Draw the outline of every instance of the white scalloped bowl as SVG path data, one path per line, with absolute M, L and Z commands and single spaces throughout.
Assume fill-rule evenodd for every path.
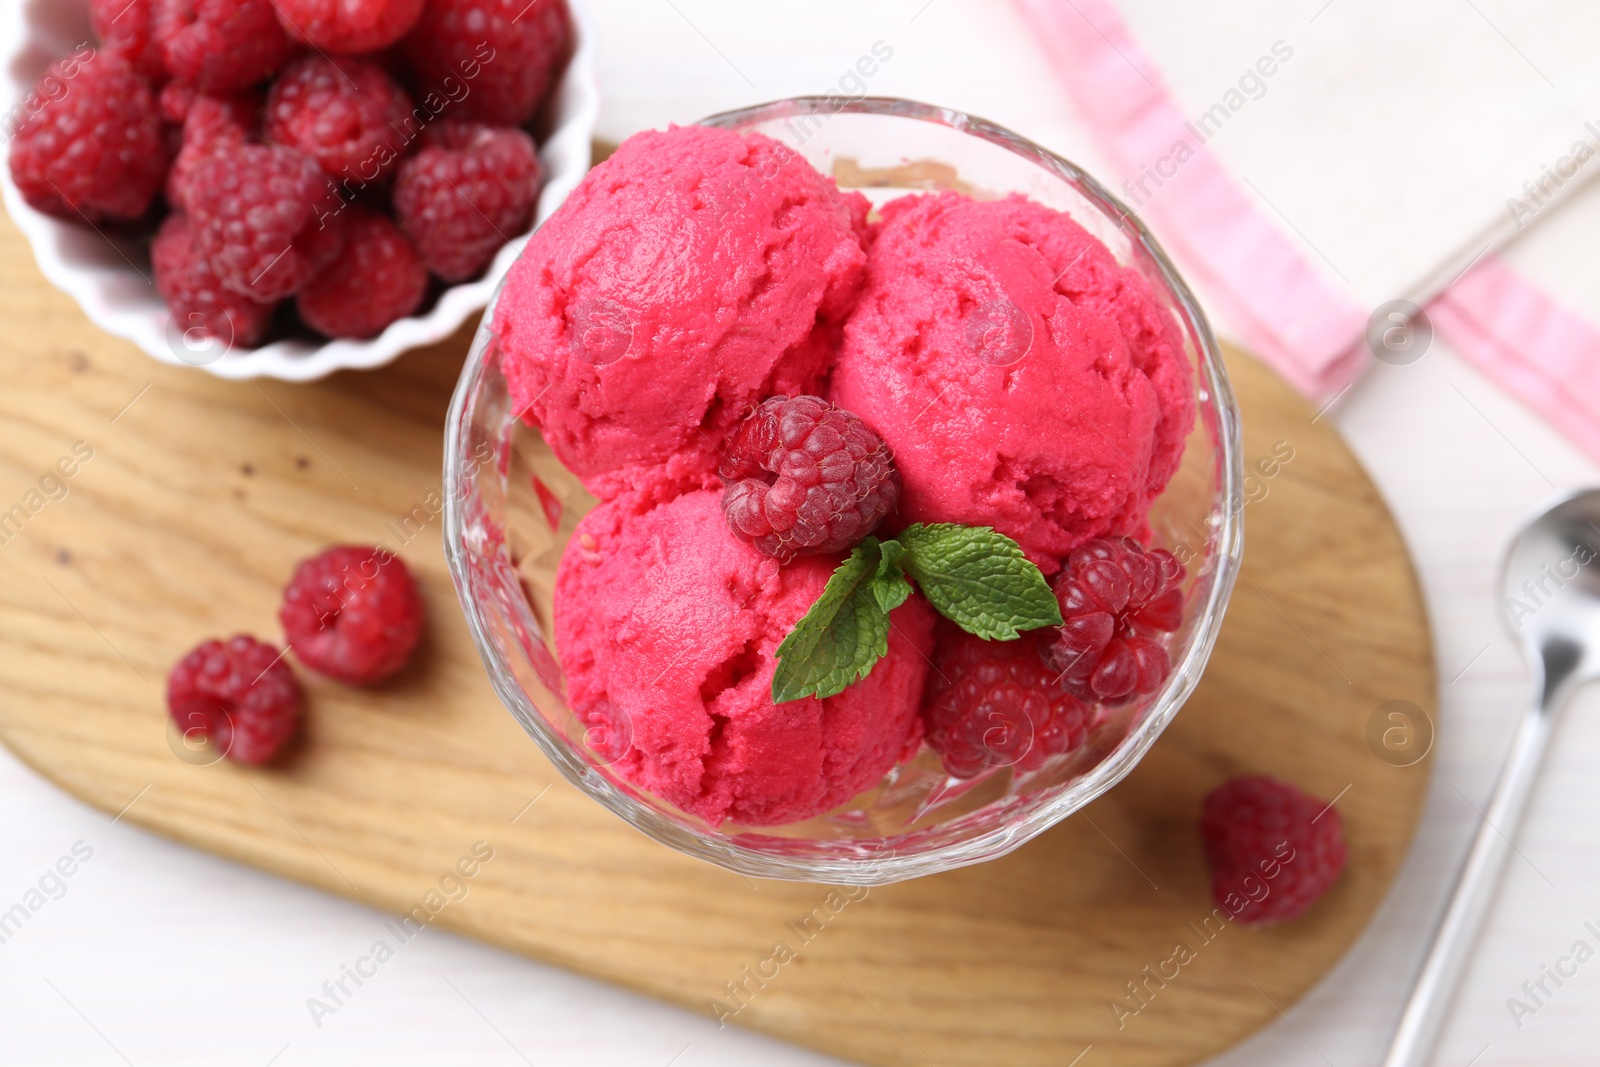
M 25 236 L 46 279 L 73 298 L 92 322 L 110 334 L 127 339 L 153 358 L 169 364 L 195 366 L 228 379 L 272 378 L 310 382 L 342 369 L 370 369 L 387 364 L 407 350 L 445 340 L 487 304 L 534 229 L 557 208 L 590 168 L 592 138 L 599 109 L 594 24 L 581 0 L 568 0 L 575 22 L 576 50 L 548 107 L 550 133 L 540 141 L 540 157 L 547 174 L 532 227 L 501 248 L 482 278 L 445 289 L 425 314 L 397 321 L 376 337 L 365 341 L 338 340 L 320 344 L 308 339 L 287 339 L 254 349 L 234 348 L 221 355 L 189 348 L 149 279 L 148 254 L 141 242 L 104 236 L 89 227 L 49 217 L 27 206 L 9 175 L 12 117 L 51 63 L 91 38 L 87 0 L 5 0 L 0 3 L 0 135 L 6 157 L 0 169 L 0 191 L 10 217 Z

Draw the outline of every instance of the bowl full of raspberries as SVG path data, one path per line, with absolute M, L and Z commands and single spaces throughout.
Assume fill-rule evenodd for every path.
M 9 214 L 30 243 L 42 271 L 100 327 L 167 363 L 197 366 L 223 377 L 313 380 L 339 369 L 380 367 L 408 349 L 443 340 L 485 305 L 536 224 L 554 210 L 587 171 L 598 99 L 586 13 L 570 0 L 27 0 L 0 13 L 7 56 L 0 91 L 0 135 L 7 157 L 0 182 Z

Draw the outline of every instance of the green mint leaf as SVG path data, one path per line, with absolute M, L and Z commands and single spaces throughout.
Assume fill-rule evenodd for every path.
M 868 538 L 835 571 L 817 600 L 776 649 L 778 662 L 772 685 L 773 702 L 780 703 L 812 695 L 823 698 L 835 695 L 865 676 L 887 652 L 888 618 L 876 589 L 884 554 L 877 540 Z M 906 586 L 905 578 L 896 576 L 899 585 Z
M 904 603 L 912 591 L 910 583 L 905 578 L 902 562 L 907 551 L 896 539 L 879 543 L 880 561 L 871 588 L 879 606 L 886 615 Z
M 902 573 L 887 579 L 875 579 L 871 584 L 871 591 L 880 610 L 886 615 L 902 605 L 908 599 L 913 589 Z
M 877 544 L 880 555 L 879 564 L 876 573 L 878 580 L 898 576 L 903 573 L 903 562 L 907 549 L 897 540 L 880 542 L 874 537 L 867 537 L 863 543 L 870 542 Z
M 967 631 L 989 640 L 1010 640 L 1027 630 L 1063 623 L 1058 604 L 1038 567 L 1026 558 L 1017 542 L 989 528 L 948 524 L 914 525 L 905 530 L 898 539 L 904 550 L 903 566 L 935 608 Z

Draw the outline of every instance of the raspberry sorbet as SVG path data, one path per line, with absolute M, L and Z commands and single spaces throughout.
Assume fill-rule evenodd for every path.
M 605 503 L 581 521 L 561 561 L 555 596 L 555 637 L 567 678 L 569 701 L 580 718 L 620 739 L 616 771 L 631 782 L 716 826 L 728 820 L 751 825 L 790 823 L 823 813 L 876 784 L 896 763 L 914 753 L 922 739 L 919 709 L 932 642 L 934 612 L 917 596 L 893 611 L 887 654 L 864 679 L 827 700 L 809 697 L 774 705 L 772 687 L 777 645 L 822 592 L 837 557 L 805 557 L 783 566 L 734 536 L 723 516 L 718 493 L 698 490 L 652 508 L 635 495 Z
M 752 406 L 776 394 L 818 393 L 860 284 L 865 260 L 861 239 L 868 204 L 857 194 L 846 196 L 794 152 L 766 137 L 700 127 L 636 134 L 590 174 L 533 237 L 509 277 L 494 320 L 514 405 L 539 426 L 551 448 L 591 491 L 603 498 L 631 490 L 670 491 L 715 486 L 721 441 Z
M 561 559 L 554 600 L 554 635 L 573 711 L 605 744 L 590 744 L 618 777 L 713 825 L 765 826 L 809 820 L 870 789 L 928 738 L 952 775 L 967 776 L 1010 765 L 1028 771 L 1083 744 L 1099 703 L 1123 702 L 1166 678 L 1165 641 L 1182 616 L 1181 592 L 1156 587 L 1156 565 L 1111 573 L 1110 603 L 1069 596 L 1077 570 L 1057 585 L 1073 624 L 1002 643 L 960 632 L 926 698 L 936 601 L 890 577 L 908 548 L 882 549 L 873 578 L 846 577 L 785 652 L 782 676 L 775 653 L 865 535 L 890 536 L 915 523 L 988 528 L 1014 540 L 1045 576 L 1059 573 L 1075 549 L 1091 563 L 1098 540 L 1147 537 L 1149 507 L 1177 469 L 1196 410 L 1183 336 L 1147 281 L 1066 215 L 1020 197 L 984 202 L 951 193 L 907 196 L 884 204 L 875 223 L 863 196 L 843 192 L 792 150 L 762 135 L 693 126 L 636 135 L 591 174 L 529 242 L 498 302 L 493 328 L 512 403 L 601 504 L 580 522 Z M 840 635 L 893 604 L 886 656 Z M 1097 687 L 1073 691 L 1042 652 L 1060 647 Z M 1136 540 L 1115 541 L 1124 556 L 1144 558 Z M 953 554 L 938 566 L 972 566 Z
M 985 202 L 948 193 L 900 198 L 885 205 L 871 245 L 865 291 L 849 322 L 833 376 L 830 400 L 859 415 L 888 442 L 903 480 L 900 521 L 988 525 L 1016 540 L 1047 575 L 1073 547 L 1106 534 L 1141 534 L 1151 502 L 1177 470 L 1195 412 L 1191 376 L 1178 329 L 1138 272 L 1118 265 L 1105 245 L 1065 215 L 1020 197 Z

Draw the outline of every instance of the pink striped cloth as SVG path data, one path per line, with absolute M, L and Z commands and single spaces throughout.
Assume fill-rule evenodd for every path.
M 1341 390 L 1374 360 L 1364 343 L 1368 312 L 1350 294 L 1328 279 L 1195 134 L 1187 117 L 1112 0 L 1014 0 L 1037 34 L 1086 125 L 1114 166 L 1125 175 L 1141 175 L 1152 160 L 1170 156 L 1178 143 L 1186 144 L 1194 156 L 1138 210 L 1202 292 L 1257 354 L 1309 397 L 1323 399 Z M 1600 330 L 1490 254 L 1430 300 L 1426 308 L 1438 332 L 1477 367 L 1549 420 L 1600 461 Z
M 1566 308 L 1499 258 L 1489 256 L 1428 304 L 1427 310 L 1438 331 L 1481 371 L 1545 417 L 1589 455 L 1600 462 L 1600 332 L 1588 319 Z

